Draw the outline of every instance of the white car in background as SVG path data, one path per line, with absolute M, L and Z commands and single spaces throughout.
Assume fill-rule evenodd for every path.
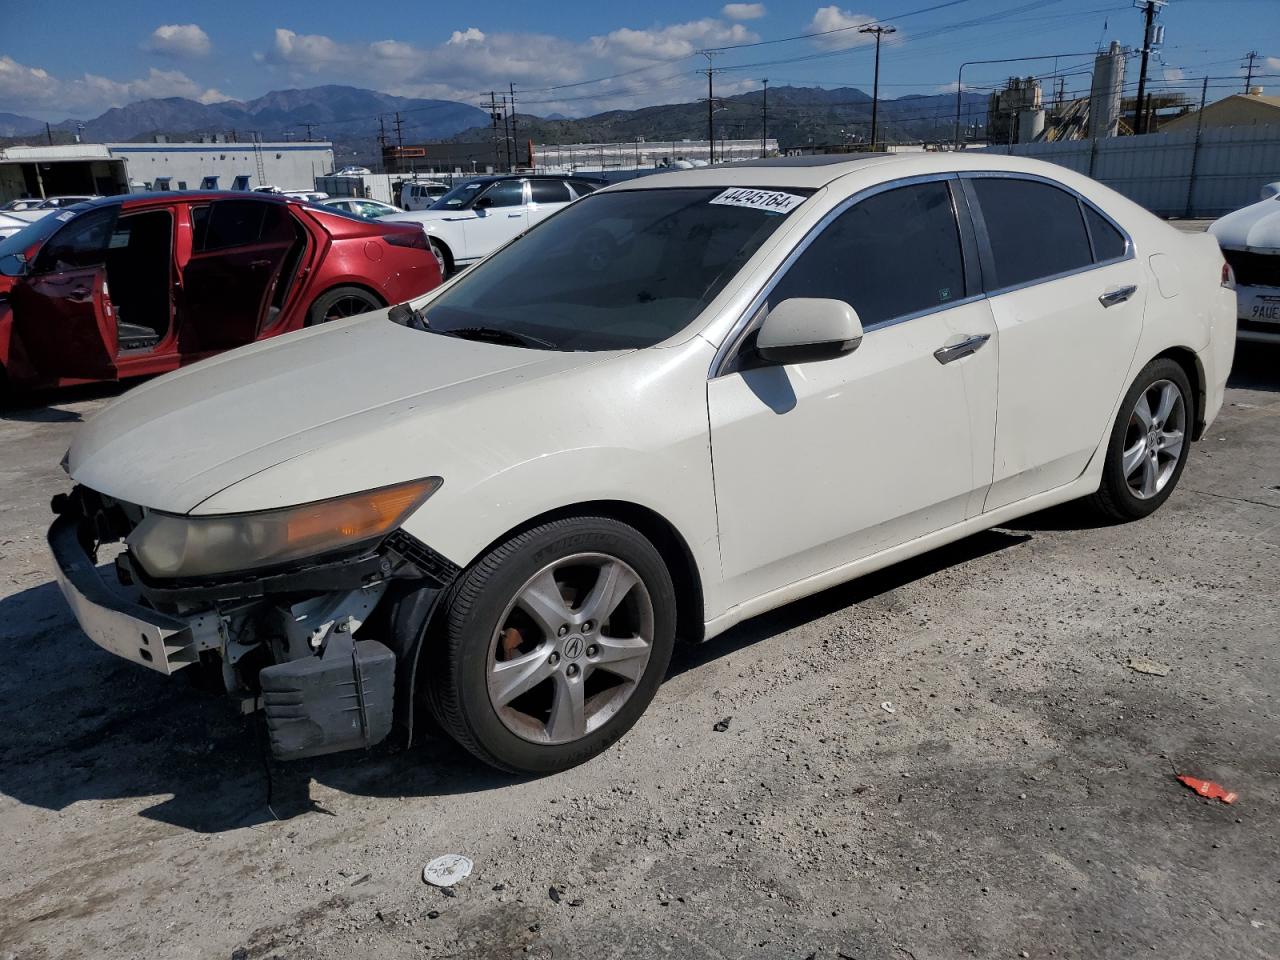
M 27 198 L 19 198 L 8 201 L 0 206 L 0 213 L 7 212 L 31 210 L 37 208 L 44 202 L 44 198 L 25 197 Z
M 1280 343 L 1280 189 L 1280 185 L 1272 184 L 1262 190 L 1264 199 L 1225 216 L 1211 225 L 1209 231 L 1217 240 L 1234 273 L 1238 302 L 1239 340 Z
M 676 639 L 709 639 L 748 617 L 1024 515 L 1083 497 L 1115 521 L 1148 517 L 1173 493 L 1192 446 L 1219 413 L 1234 352 L 1236 300 L 1214 239 L 1179 232 L 1105 186 L 1056 164 L 970 152 L 754 161 L 651 176 L 610 187 L 574 203 L 454 280 L 411 302 L 243 348 L 133 388 L 78 431 L 64 462 L 75 489 L 57 497 L 49 538 L 62 590 L 89 638 L 115 654 L 158 672 L 199 671 L 265 712 L 273 751 L 286 759 L 372 745 L 400 721 L 411 739 L 415 700 L 424 698 L 442 727 L 479 758 L 507 770 L 541 775 L 575 765 L 606 749 L 633 725 L 660 688 Z M 99 570 L 95 550 L 121 540 L 127 550 Z M 124 600 L 103 574 L 139 590 L 142 600 Z M 523 191 L 533 177 L 477 184 Z
M 30 225 L 31 221 L 5 212 L 0 212 L 0 240 L 8 237 Z
M 521 175 L 479 176 L 466 180 L 442 196 L 429 209 L 388 216 L 387 220 L 422 223 L 445 277 L 477 261 L 578 198 L 587 195 L 602 186 L 602 182 L 582 177 Z
M 427 209 L 441 197 L 448 193 L 451 189 L 448 184 L 436 181 L 410 181 L 402 184 L 400 190 L 400 202 L 403 208 L 408 211 Z
M 378 219 L 395 214 L 406 212 L 399 207 L 381 201 L 364 198 L 341 197 L 327 199 L 320 201 L 320 205 L 337 209 L 370 219 Z

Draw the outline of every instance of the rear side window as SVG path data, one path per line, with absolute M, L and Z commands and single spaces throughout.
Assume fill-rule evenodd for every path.
M 584 196 L 595 191 L 600 185 L 592 182 L 575 180 L 571 182 L 574 189 L 579 196 Z
M 104 263 L 109 242 L 117 219 L 118 207 L 112 207 L 75 216 L 42 246 L 33 265 L 35 272 L 43 273 L 94 266 Z M 69 213 L 48 215 L 56 222 L 57 218 L 73 216 Z
M 1093 261 L 1089 240 L 1079 203 L 1074 195 L 1043 182 L 997 177 L 978 177 L 971 181 L 978 198 L 993 254 L 997 288 L 1006 288 L 1043 279 L 1091 265 Z
M 530 182 L 532 203 L 567 203 L 572 199 L 567 185 L 564 181 L 546 180 L 534 180 Z
M 1114 225 L 1087 204 L 1083 204 L 1087 226 L 1092 240 L 1094 257 L 1095 262 L 1104 262 L 1122 257 L 1126 251 L 1126 240 Z
M 834 220 L 799 257 L 769 296 L 769 308 L 793 296 L 840 299 L 853 306 L 864 326 L 943 306 L 966 295 L 962 249 L 950 188 L 940 181 L 895 188 L 862 200 Z
M 288 225 L 288 215 L 279 204 L 249 200 L 219 201 L 207 206 L 192 208 L 192 219 L 194 238 L 194 252 L 201 253 L 271 242 L 291 236 L 292 232 Z

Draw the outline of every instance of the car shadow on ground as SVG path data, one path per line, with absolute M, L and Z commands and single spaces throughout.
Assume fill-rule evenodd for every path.
M 0 601 L 0 655 L 13 666 L 0 681 L 0 792 L 22 803 L 56 812 L 80 801 L 141 801 L 137 815 L 201 833 L 216 833 L 309 814 L 324 815 L 331 812 L 312 798 L 312 782 L 353 795 L 383 798 L 476 794 L 520 782 L 482 764 L 429 725 L 421 741 L 408 750 L 390 746 L 285 764 L 269 760 L 262 715 L 240 716 L 226 697 L 196 689 L 180 675 L 169 678 L 126 662 L 95 647 L 76 626 L 55 584 L 45 583 Z M 840 609 L 882 595 L 933 573 L 1024 542 L 1031 537 L 992 530 L 752 619 L 708 643 L 679 648 L 669 675 L 676 675 Z
M 0 403 L 0 420 L 39 423 L 72 422 L 80 421 L 82 417 L 78 411 L 66 408 L 81 402 L 105 399 L 114 399 L 139 382 L 132 380 L 121 382 L 107 382 L 50 390 L 38 391 L 7 398 Z
M 1238 342 L 1228 385 L 1235 388 L 1273 392 L 1280 392 L 1280 344 Z

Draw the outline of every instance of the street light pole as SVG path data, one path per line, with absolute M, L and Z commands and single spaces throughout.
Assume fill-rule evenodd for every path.
M 871 151 L 875 151 L 877 135 L 878 107 L 878 87 L 880 60 L 880 44 L 882 35 L 895 33 L 897 29 L 891 26 L 875 25 L 860 28 L 858 33 L 875 34 L 875 62 L 873 88 L 873 99 L 870 142 L 871 140 Z
M 761 159 L 767 157 L 767 89 L 768 79 L 764 77 L 761 82 L 763 83 L 762 107 Z

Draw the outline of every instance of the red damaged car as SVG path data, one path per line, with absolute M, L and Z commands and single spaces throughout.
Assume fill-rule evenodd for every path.
M 79 204 L 35 222 L 0 243 L 0 389 L 22 390 L 157 374 L 260 339 L 403 302 L 440 284 L 440 269 L 419 225 L 376 222 L 273 195 L 220 192 L 183 192 L 107 197 Z

